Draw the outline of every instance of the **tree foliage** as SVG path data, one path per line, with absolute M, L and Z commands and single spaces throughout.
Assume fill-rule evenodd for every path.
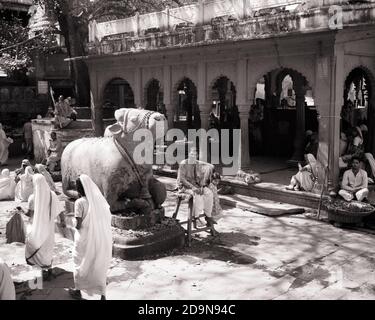
M 47 28 L 36 37 L 29 39 L 29 29 L 22 18 L 16 15 L 2 10 L 0 12 L 0 68 L 4 71 L 10 74 L 18 70 L 26 70 L 32 66 L 32 56 L 37 51 L 44 53 L 57 45 L 53 35 L 55 31 L 51 28 Z

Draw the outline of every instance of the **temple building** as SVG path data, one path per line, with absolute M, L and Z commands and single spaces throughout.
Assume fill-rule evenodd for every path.
M 332 185 L 337 185 L 339 177 L 339 156 L 340 132 L 344 127 L 366 124 L 370 131 L 368 135 L 368 151 L 375 153 L 375 77 L 375 1 L 351 1 L 331 0 L 312 1 L 292 0 L 268 0 L 260 1 L 238 0 L 203 0 L 191 5 L 108 22 L 92 22 L 89 27 L 89 57 L 83 57 L 89 66 L 92 97 L 92 111 L 95 133 L 100 136 L 103 132 L 103 112 L 110 108 L 131 107 L 146 108 L 152 110 L 165 110 L 170 127 L 187 128 L 209 128 L 211 113 L 216 114 L 221 128 L 241 128 L 241 168 L 245 170 L 252 168 L 258 159 L 272 158 L 290 162 L 303 160 L 305 133 L 308 129 L 319 134 L 319 160 L 329 167 L 329 180 Z

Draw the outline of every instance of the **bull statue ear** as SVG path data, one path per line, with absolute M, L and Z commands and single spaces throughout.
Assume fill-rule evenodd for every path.
M 123 131 L 122 127 L 120 126 L 122 125 L 115 123 L 117 124 L 112 125 L 107 128 L 109 134 L 110 134 L 114 136 L 121 134 Z
M 114 115 L 117 122 L 121 122 L 120 123 L 124 121 L 124 117 L 126 110 L 127 109 L 124 108 L 116 110 Z

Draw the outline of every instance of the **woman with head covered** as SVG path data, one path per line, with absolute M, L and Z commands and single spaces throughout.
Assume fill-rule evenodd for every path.
M 75 267 L 74 278 L 75 288 L 69 289 L 69 294 L 76 299 L 81 299 L 81 289 L 91 295 L 96 294 L 101 295 L 101 299 L 105 301 L 106 284 L 107 274 L 112 256 L 112 244 L 111 217 L 110 206 L 95 183 L 86 175 L 81 175 L 77 182 L 77 190 L 80 196 L 75 205 L 75 216 L 77 220 L 76 232 L 74 242 L 74 250 L 73 254 Z
M 16 183 L 15 183 L 13 178 L 10 176 L 10 172 L 9 169 L 5 169 L 1 171 L 0 180 L 0 201 L 3 200 L 14 200 Z
M 17 184 L 15 191 L 15 200 L 19 202 L 27 202 L 29 197 L 33 194 L 33 175 L 34 175 L 32 167 L 29 166 L 25 169 L 25 173 L 19 176 L 19 181 Z
M 33 179 L 34 187 L 34 199 L 33 203 L 34 215 L 31 229 L 26 238 L 26 249 L 25 253 L 26 261 L 29 265 L 37 265 L 43 269 L 43 276 L 46 280 L 49 279 L 52 274 L 51 265 L 52 267 L 53 252 L 55 241 L 55 219 L 58 214 L 58 199 L 56 195 L 50 188 L 42 174 L 36 174 Z

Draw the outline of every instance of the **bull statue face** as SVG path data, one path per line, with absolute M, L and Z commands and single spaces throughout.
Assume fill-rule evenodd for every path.
M 131 138 L 136 130 L 141 129 L 147 129 L 151 131 L 155 142 L 161 141 L 165 135 L 168 129 L 168 123 L 164 115 L 160 113 L 146 110 L 138 109 L 130 109 L 122 108 L 115 111 L 115 118 L 117 123 L 107 128 L 105 135 L 106 137 L 111 136 L 121 136 L 121 138 Z

